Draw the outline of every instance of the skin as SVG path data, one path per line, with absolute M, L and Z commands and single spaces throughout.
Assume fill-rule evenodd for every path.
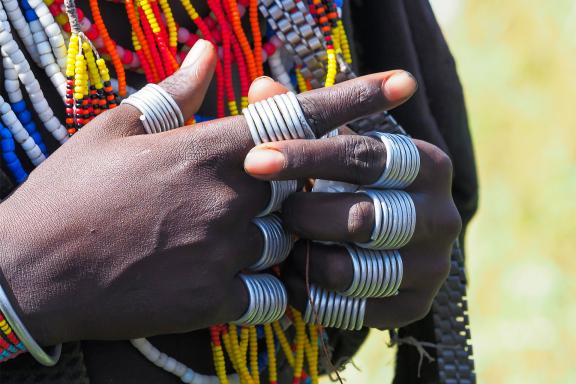
M 145 135 L 135 107 L 123 105 L 98 117 L 72 138 L 31 174 L 27 182 L 0 205 L 1 282 L 33 336 L 44 346 L 74 340 L 124 340 L 137 337 L 187 332 L 238 319 L 248 306 L 248 296 L 237 274 L 258 259 L 264 243 L 251 219 L 265 207 L 270 192 L 267 180 L 322 178 L 366 185 L 376 180 L 385 166 L 386 148 L 376 139 L 353 135 L 315 141 L 298 140 L 264 144 L 255 148 L 243 117 L 230 117 L 154 135 Z M 421 156 L 421 170 L 414 184 L 408 188 L 417 208 L 417 226 L 413 240 L 401 251 L 406 269 L 399 296 L 368 301 L 365 325 L 392 329 L 419 319 L 428 312 L 432 299 L 449 272 L 449 250 L 462 225 L 450 192 L 452 169 L 449 157 L 433 144 L 415 140 Z M 283 267 L 283 278 L 288 288 L 291 304 L 304 311 L 306 298 L 304 279 L 307 239 L 338 241 L 368 241 L 374 222 L 372 202 L 366 197 L 354 194 L 295 193 L 285 202 L 282 213 L 286 228 L 300 237 L 293 253 Z M 416 81 L 403 70 L 369 75 L 328 88 L 298 95 L 304 111 L 317 137 L 356 118 L 400 105 L 416 91 Z M 188 56 L 181 70 L 161 84 L 176 100 L 187 119 L 200 108 L 214 71 L 215 53 L 211 45 L 199 43 Z M 346 290 L 352 279 L 351 261 L 341 246 L 310 245 L 310 281 L 330 289 Z M 250 102 L 287 91 L 268 77 L 255 80 L 250 90 Z

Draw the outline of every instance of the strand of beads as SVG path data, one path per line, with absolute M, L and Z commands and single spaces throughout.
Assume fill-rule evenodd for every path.
M 330 24 L 330 20 L 327 14 L 327 9 L 322 0 L 314 0 L 310 6 L 311 11 L 316 18 L 324 36 L 327 58 L 327 69 L 326 78 L 324 86 L 327 87 L 333 85 L 335 82 L 337 71 L 337 66 L 336 55 L 332 35 L 332 29 Z
M 40 58 L 32 34 L 29 24 L 28 15 L 25 16 L 15 0 L 11 0 L 7 1 L 4 1 L 4 6 L 9 19 L 13 27 L 16 31 L 20 39 L 23 43 L 27 52 L 28 52 L 36 64 L 40 64 Z M 25 13 L 32 12 L 33 16 L 37 18 L 36 14 L 31 9 L 26 0 L 22 1 L 22 3 Z
M 249 75 L 250 81 L 253 81 L 257 76 L 258 70 L 257 70 L 253 52 L 248 41 L 241 24 L 240 14 L 238 10 L 238 4 L 236 0 L 223 0 L 228 2 L 231 13 L 231 22 L 235 35 L 239 42 L 245 57 L 246 62 Z
M 232 34 L 219 0 L 207 0 L 208 5 L 212 11 L 221 27 L 221 31 L 223 44 L 223 70 L 224 80 L 226 87 L 228 102 L 228 109 L 231 115 L 238 115 L 238 109 L 235 98 L 234 91 L 232 73 L 231 38 Z
M 65 5 L 72 33 L 70 39 L 67 60 L 66 73 L 67 85 L 65 102 L 66 106 L 66 125 L 68 134 L 72 135 L 80 129 L 92 119 L 104 110 L 113 108 L 117 106 L 117 98 L 113 91 L 108 70 L 105 63 L 84 33 L 80 31 L 78 16 L 73 0 L 65 0 Z
M 144 33 L 140 25 L 133 0 L 125 0 L 125 7 L 132 29 L 132 38 L 134 42 L 135 50 L 136 48 L 136 40 L 141 50 L 141 55 L 139 55 L 140 60 L 144 68 L 149 68 L 150 72 L 146 77 L 152 79 L 152 82 L 156 83 L 161 80 L 154 64 L 153 58 Z M 144 66 L 143 62 L 147 62 L 147 66 Z
M 64 97 L 65 89 L 65 78 L 61 71 L 60 67 L 53 52 L 44 29 L 36 13 L 29 4 L 27 0 L 22 0 L 21 3 L 24 10 L 25 21 L 32 34 L 32 39 L 34 43 L 34 51 L 27 50 L 32 57 L 34 52 L 38 58 L 37 64 L 44 70 L 61 97 Z M 8 0 L 6 4 L 11 3 L 16 5 L 16 9 L 20 10 L 16 0 Z M 13 18 L 18 17 L 14 13 Z M 10 20 L 15 27 L 14 21 Z
M 1 311 L 0 313 L 0 363 L 1 363 L 14 358 L 26 351 L 26 349 L 22 343 L 12 329 L 6 320 Z
M 58 25 L 55 21 L 50 11 L 43 0 L 27 0 L 30 6 L 36 14 L 48 38 L 48 41 L 51 47 L 56 61 L 62 71 L 64 71 L 66 66 L 66 61 L 67 55 L 65 42 L 61 31 Z
M 39 84 L 32 71 L 29 64 L 20 48 L 12 36 L 7 19 L 7 16 L 1 3 L 0 4 L 0 44 L 3 57 L 8 58 L 12 63 L 18 75 L 19 80 L 24 86 L 32 103 L 33 108 L 46 129 L 52 134 L 55 139 L 62 143 L 67 139 L 66 131 L 57 119 L 45 98 Z M 5 124 L 11 129 L 10 124 L 5 121 Z M 16 136 L 15 137 L 16 141 L 20 142 Z M 14 120 L 18 121 L 15 116 Z M 23 131 L 27 133 L 22 127 Z
M 0 124 L 0 147 L 2 150 L 2 158 L 6 167 L 17 184 L 21 184 L 27 179 L 28 175 L 15 152 L 16 148 L 15 141 L 12 134 L 9 129 L 5 127 L 1 122 Z
M 17 73 L 11 60 L 7 57 L 3 57 L 4 77 L 4 86 L 12 108 L 21 123 L 32 138 L 39 147 L 44 155 L 47 156 L 47 149 L 32 117 L 32 113 L 28 109 L 21 90 Z
M 126 94 L 126 78 L 123 65 L 119 55 L 116 49 L 116 44 L 110 37 L 101 15 L 97 0 L 90 0 L 89 3 L 92 14 L 94 18 L 95 26 L 101 37 L 108 53 L 111 57 L 111 60 L 115 70 L 119 85 L 118 90 L 119 95 L 123 98 Z

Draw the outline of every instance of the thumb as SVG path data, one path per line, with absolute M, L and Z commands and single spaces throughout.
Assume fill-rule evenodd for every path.
M 179 70 L 169 77 L 162 81 L 159 85 L 165 89 L 174 99 L 179 106 L 183 114 L 185 121 L 189 120 L 201 105 L 212 78 L 217 61 L 216 51 L 212 43 L 200 38 L 194 45 L 185 58 Z

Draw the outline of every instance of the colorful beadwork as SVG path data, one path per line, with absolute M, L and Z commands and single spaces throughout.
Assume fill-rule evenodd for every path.
M 7 13 L 11 23 L 22 27 L 17 29 L 19 37 L 30 56 L 47 74 L 64 99 L 66 108 L 65 129 L 53 116 L 31 71 L 16 73 L 12 57 L 4 58 L 5 88 L 10 91 L 10 105 L 1 100 L 0 146 L 3 164 L 18 184 L 28 177 L 25 167 L 16 154 L 16 142 L 24 149 L 32 163 L 37 164 L 47 156 L 46 147 L 33 118 L 34 111 L 46 129 L 62 142 L 104 111 L 115 107 L 118 103 L 106 61 L 111 63 L 116 77 L 120 96 L 127 94 L 126 70 L 134 70 L 144 74 L 148 82 L 158 83 L 176 71 L 190 49 L 202 37 L 214 45 L 218 53 L 215 73 L 217 105 L 217 117 L 238 114 L 239 109 L 247 106 L 250 83 L 257 77 L 263 75 L 266 61 L 272 75 L 289 89 L 297 88 L 300 92 L 312 89 L 310 78 L 304 76 L 306 63 L 290 67 L 290 60 L 281 54 L 282 40 L 270 30 L 261 30 L 257 0 L 206 0 L 211 14 L 201 16 L 189 0 L 180 0 L 196 30 L 190 30 L 176 23 L 169 0 L 134 0 L 114 1 L 125 6 L 131 31 L 132 47 L 119 46 L 110 36 L 99 8 L 98 0 L 89 0 L 93 22 L 70 0 L 5 0 L 11 6 Z M 215 374 L 221 384 L 236 380 L 243 384 L 260 384 L 261 372 L 267 368 L 269 383 L 276 384 L 278 379 L 277 354 L 282 352 L 293 371 L 293 383 L 318 383 L 318 346 L 321 330 L 317 325 L 305 325 L 301 314 L 292 307 L 284 326 L 290 319 L 295 330 L 293 339 L 289 340 L 280 322 L 254 327 L 238 327 L 234 325 L 218 325 L 210 327 L 211 345 Z M 337 2 L 330 0 L 294 0 L 306 6 L 323 35 L 325 86 L 334 85 L 341 62 L 351 64 L 352 58 Z M 189 368 L 158 351 L 144 339 L 133 340 L 134 346 L 164 369 L 175 369 L 183 382 L 195 383 L 195 377 L 203 377 Z M 0 340 L 0 362 L 22 352 L 13 333 L 6 334 L 0 317 L 0 328 L 4 333 Z M 22 61 L 18 47 L 9 34 L 0 30 L 0 42 L 4 48 L 7 43 L 19 65 Z M 33 107 L 28 108 L 20 87 L 21 81 Z M 205 116 L 196 115 L 189 123 L 208 120 Z M 259 339 L 263 340 L 265 351 L 259 354 Z M 250 29 L 249 34 L 244 30 L 242 18 Z M 231 367 L 239 376 L 226 373 Z M 233 86 L 236 78 L 239 82 L 239 90 Z M 64 35 L 68 40 L 68 50 L 64 44 Z M 15 9 L 12 2 L 20 3 Z

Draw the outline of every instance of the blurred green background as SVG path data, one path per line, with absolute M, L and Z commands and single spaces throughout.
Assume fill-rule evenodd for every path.
M 480 179 L 480 208 L 469 229 L 466 247 L 468 264 L 470 312 L 477 373 L 479 383 L 576 383 L 576 70 L 576 0 L 433 0 L 433 5 L 456 60 L 466 96 Z M 387 345 L 385 332 L 373 332 L 367 342 L 343 375 L 349 383 L 389 383 L 393 375 L 394 353 Z

